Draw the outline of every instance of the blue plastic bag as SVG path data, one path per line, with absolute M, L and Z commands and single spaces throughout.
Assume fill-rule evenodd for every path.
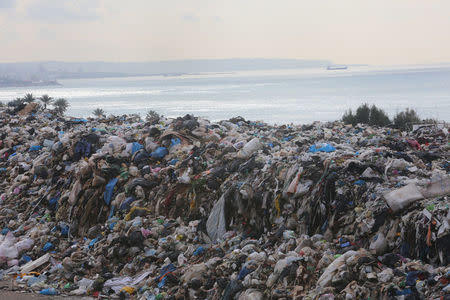
M 48 242 L 43 246 L 42 251 L 46 252 L 53 249 L 54 247 L 54 245 L 50 242 Z
M 194 256 L 202 255 L 205 251 L 205 249 L 201 246 L 199 246 L 193 253 Z
M 168 153 L 168 151 L 166 147 L 159 147 L 149 155 L 155 159 L 160 159 L 165 157 Z
M 45 295 L 58 295 L 59 293 L 56 289 L 52 288 L 46 288 L 48 289 L 44 289 L 40 291 L 40 294 Z
M 144 148 L 142 144 L 141 146 L 141 144 L 137 142 L 133 142 L 132 145 L 132 154 L 133 154 L 140 150 Z
M 178 138 L 173 138 L 171 139 L 171 143 L 170 147 L 171 147 L 181 144 L 181 140 Z
M 131 203 L 132 203 L 136 200 L 133 196 L 129 196 L 131 197 L 126 198 L 121 204 L 119 208 L 121 210 L 126 210 L 130 209 Z
M 169 163 L 169 165 L 176 165 L 176 163 L 180 160 L 176 159 L 172 159 Z
M 58 202 L 59 198 L 59 196 L 58 196 L 51 198 L 49 201 L 49 205 L 52 210 L 55 210 L 57 207 Z
M 407 286 L 415 286 L 417 277 L 418 277 L 419 272 L 417 271 L 412 271 L 407 274 L 405 282 Z
M 160 271 L 160 276 L 156 279 L 159 281 L 158 286 L 160 288 L 162 288 L 165 284 L 167 278 L 166 276 L 167 274 L 172 272 L 176 270 L 175 266 L 173 264 L 169 264 L 169 265 L 163 267 Z
M 319 148 L 318 149 L 316 145 L 311 145 L 309 149 L 309 152 L 315 153 L 318 152 L 327 152 L 325 153 L 333 152 L 337 149 L 331 145 L 327 143 L 324 144 L 320 146 L 322 147 Z
M 61 234 L 61 235 L 67 237 L 69 233 L 69 226 L 65 224 L 61 225 L 60 224 Z
M 351 245 L 350 242 L 347 242 L 343 243 L 339 246 L 341 246 L 341 248 L 349 247 Z
M 238 278 L 238 280 L 243 280 L 246 276 L 252 272 L 252 271 L 248 269 L 244 266 L 239 273 Z
M 407 288 L 403 290 L 397 290 L 396 293 L 397 296 L 405 295 L 409 295 L 412 294 L 412 290 L 409 288 Z
M 98 238 L 95 238 L 91 240 L 88 246 L 90 248 L 92 248 L 98 240 Z
M 38 145 L 34 145 L 36 146 L 31 146 L 29 149 L 30 152 L 36 151 L 40 151 L 42 148 L 42 146 Z
M 109 205 L 111 201 L 113 193 L 114 188 L 118 181 L 118 178 L 112 178 L 108 183 L 105 188 L 104 196 L 104 200 L 107 205 Z
M 88 121 L 85 119 L 80 118 L 71 120 L 73 122 L 83 123 L 87 123 Z

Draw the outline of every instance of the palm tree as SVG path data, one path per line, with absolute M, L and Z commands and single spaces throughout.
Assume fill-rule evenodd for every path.
M 160 116 L 156 111 L 152 110 L 150 110 L 149 112 L 148 110 L 146 117 L 146 121 L 151 123 L 153 125 L 158 123 L 161 117 Z
M 44 111 L 47 107 L 47 105 L 51 104 L 53 100 L 54 99 L 46 94 L 42 95 L 39 99 L 44 105 Z
M 23 99 L 24 102 L 29 103 L 34 102 L 36 98 L 34 97 L 32 93 L 27 93 Z
M 93 113 L 97 118 L 104 117 L 105 117 L 105 113 L 103 109 L 99 108 L 98 108 L 94 110 Z
M 67 100 L 63 98 L 60 98 L 56 100 L 51 104 L 54 106 L 56 113 L 62 115 L 70 105 L 68 101 Z

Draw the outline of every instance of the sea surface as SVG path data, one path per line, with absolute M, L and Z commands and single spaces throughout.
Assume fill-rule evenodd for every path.
M 390 117 L 407 107 L 416 109 L 421 117 L 450 121 L 450 64 L 445 65 L 397 66 L 393 67 L 351 66 L 346 70 L 302 69 L 195 74 L 179 76 L 159 76 L 83 79 L 59 80 L 61 86 L 26 88 L 0 88 L 0 101 L 6 102 L 30 92 L 37 96 L 47 94 L 55 98 L 65 98 L 71 103 L 66 115 L 81 117 L 92 116 L 92 111 L 97 108 L 102 108 L 108 114 L 117 115 L 135 113 L 144 116 L 149 109 L 169 117 L 175 117 L 190 114 L 205 117 L 216 121 L 238 116 L 251 120 L 258 120 L 274 124 L 301 124 L 316 121 L 327 121 L 339 119 L 348 108 L 356 109 L 361 103 L 375 104 L 386 111 Z

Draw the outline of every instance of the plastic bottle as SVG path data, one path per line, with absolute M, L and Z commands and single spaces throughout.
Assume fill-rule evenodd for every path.
M 46 139 L 45 139 L 43 143 L 43 146 L 46 147 L 51 148 L 53 146 L 54 142 L 54 141 Z
M 48 242 L 43 246 L 42 251 L 46 252 L 53 249 L 54 247 L 54 245 L 50 242 Z
M 28 287 L 30 287 L 34 285 L 38 285 L 45 282 L 47 278 L 45 275 L 41 275 L 37 277 L 32 277 L 28 279 L 27 283 Z
M 251 140 L 246 144 L 244 146 L 238 153 L 238 157 L 241 158 L 246 158 L 248 157 L 256 151 L 260 149 L 262 146 L 259 139 L 258 138 L 254 138 Z
M 395 212 L 399 211 L 407 207 L 413 202 L 417 200 L 423 199 L 424 197 L 420 191 L 415 184 L 410 184 L 403 187 L 392 191 L 384 195 L 384 197 L 390 208 Z

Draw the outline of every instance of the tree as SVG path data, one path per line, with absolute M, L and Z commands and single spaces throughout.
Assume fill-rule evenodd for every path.
M 400 129 L 403 130 L 411 130 L 414 123 L 420 123 L 420 119 L 416 111 L 413 109 L 406 108 L 406 110 L 399 113 L 394 117 L 394 123 L 395 127 Z
M 385 126 L 391 123 L 390 119 L 389 118 L 386 114 L 383 109 L 379 108 L 381 109 L 378 108 L 374 105 L 371 106 L 370 112 L 369 125 Z
M 148 110 L 146 117 L 146 121 L 153 125 L 158 123 L 160 119 L 160 115 L 156 112 L 154 110 L 150 110 L 149 112 Z
M 345 112 L 341 119 L 344 124 L 351 124 L 354 126 L 359 123 L 373 125 L 381 126 L 385 126 L 391 123 L 389 118 L 383 109 L 378 108 L 374 105 L 369 108 L 368 104 L 362 104 L 357 108 L 355 116 L 350 109 Z
M 60 98 L 56 100 L 51 104 L 53 105 L 55 110 L 57 114 L 63 115 L 66 110 L 70 105 L 68 101 L 67 100 L 63 98 Z
M 47 105 L 51 104 L 53 100 L 54 99 L 46 94 L 42 95 L 39 99 L 44 105 L 44 111 L 47 107 Z
M 27 93 L 23 99 L 24 102 L 29 103 L 34 102 L 36 99 L 33 95 L 32 93 Z
M 17 98 L 13 100 L 8 102 L 7 105 L 10 107 L 17 107 L 23 104 L 24 104 L 24 100 L 22 98 L 18 97 Z
M 359 106 L 356 111 L 355 118 L 356 123 L 362 123 L 367 124 L 369 123 L 370 115 L 370 109 L 367 103 L 364 104 Z
M 342 122 L 345 124 L 349 124 L 356 125 L 356 120 L 354 115 L 353 114 L 351 109 L 347 110 L 342 117 Z
M 93 113 L 97 118 L 104 117 L 105 117 L 105 113 L 103 109 L 99 108 L 98 108 L 94 110 Z

